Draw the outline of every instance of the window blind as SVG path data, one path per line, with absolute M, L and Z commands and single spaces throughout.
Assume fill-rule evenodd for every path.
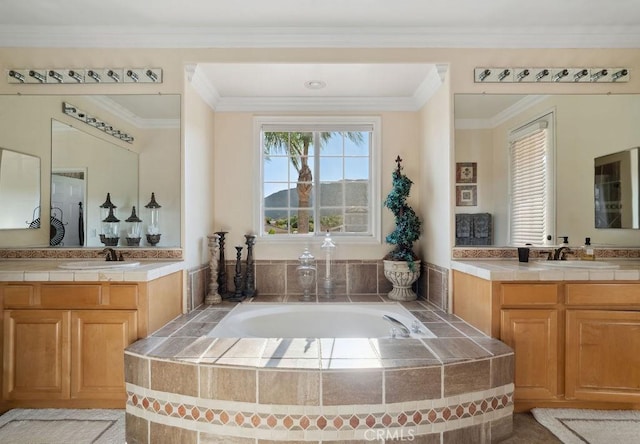
M 548 208 L 547 197 L 548 193 L 547 162 L 547 127 L 539 123 L 515 133 L 519 137 L 510 137 L 511 198 L 511 206 L 510 237 L 512 245 L 537 244 L 544 244 L 547 232 Z

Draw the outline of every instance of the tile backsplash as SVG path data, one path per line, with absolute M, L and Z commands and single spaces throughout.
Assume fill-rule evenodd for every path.
M 4 248 L 0 248 L 0 259 L 96 259 L 105 257 L 103 251 L 105 247 L 91 248 L 59 248 L 24 248 L 20 249 Z M 182 260 L 183 256 L 181 248 L 134 248 L 118 247 L 117 251 L 123 253 L 125 259 L 151 259 Z
M 382 260 L 345 260 L 332 263 L 332 275 L 334 279 L 334 293 L 337 298 L 348 296 L 352 300 L 358 299 L 365 300 L 370 297 L 388 293 L 393 288 L 384 275 Z M 299 265 L 297 260 L 259 260 L 254 262 L 256 289 L 258 294 L 257 299 L 274 300 L 296 300 L 303 293 L 299 283 L 296 269 Z M 422 275 L 413 286 L 419 299 L 427 300 L 443 310 L 447 310 L 448 290 L 448 269 L 422 262 Z M 199 267 L 189 271 L 189 309 L 195 308 L 203 301 L 208 289 L 209 267 Z M 234 292 L 235 261 L 226 261 L 227 291 Z M 323 294 L 322 279 L 325 273 L 324 264 L 317 263 L 317 294 Z M 242 267 L 243 276 L 245 271 L 243 262 Z

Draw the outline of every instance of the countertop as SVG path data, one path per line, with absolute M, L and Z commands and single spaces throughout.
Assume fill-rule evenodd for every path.
M 129 262 L 140 262 L 140 265 L 130 268 L 110 269 L 73 270 L 59 268 L 59 265 L 66 263 L 84 261 L 80 259 L 51 260 L 47 259 L 18 259 L 14 260 L 0 260 L 0 282 L 14 282 L 18 281 L 33 282 L 44 282 L 48 281 L 61 282 L 75 281 L 80 282 L 120 281 L 125 282 L 146 282 L 156 279 L 183 269 L 184 265 L 182 261 L 133 260 Z M 96 260 L 96 263 L 104 262 L 104 259 Z
M 640 260 L 620 259 L 609 259 L 601 261 L 580 261 L 576 260 L 556 261 L 536 260 L 524 263 L 519 262 L 515 259 L 502 260 L 488 259 L 484 260 L 476 259 L 472 260 L 451 260 L 451 269 L 478 277 L 483 279 L 497 281 L 610 281 L 614 280 L 629 281 L 640 281 Z M 565 262 L 568 264 L 554 264 L 550 262 Z M 609 266 L 618 268 L 593 268 L 596 267 L 609 267 Z

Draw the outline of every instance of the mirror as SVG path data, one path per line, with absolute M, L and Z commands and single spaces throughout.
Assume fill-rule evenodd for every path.
M 554 115 L 555 149 L 555 195 L 547 197 L 555 202 L 555 232 L 557 236 L 569 236 L 570 245 L 581 245 L 586 237 L 591 237 L 593 245 L 636 246 L 640 243 L 636 230 L 595 228 L 594 162 L 596 158 L 613 154 L 640 145 L 640 96 L 631 94 L 609 95 L 562 95 L 456 94 L 454 100 L 455 132 L 455 163 L 476 163 L 477 173 L 476 189 L 477 199 L 475 206 L 456 206 L 455 213 L 491 213 L 493 229 L 493 246 L 507 246 L 508 242 L 508 136 L 510 132 L 551 111 Z M 557 244 L 557 238 L 550 241 Z
M 52 124 L 52 156 L 51 197 L 52 217 L 59 219 L 63 223 L 62 235 L 52 236 L 50 244 L 67 247 L 90 246 L 101 246 L 100 238 L 91 231 L 101 229 L 101 215 L 97 208 L 105 202 L 107 191 L 112 197 L 112 203 L 116 205 L 115 216 L 122 221 L 129 217 L 133 206 L 140 208 L 138 201 L 138 154 L 123 147 L 84 132 L 53 119 Z M 122 233 L 120 237 L 124 240 L 127 233 Z M 126 224 L 121 222 L 120 228 L 124 229 Z
M 11 211 L 0 211 L 0 229 L 17 229 L 30 228 L 33 224 L 37 224 L 36 220 L 39 216 L 40 200 L 40 161 L 39 157 L 18 152 L 0 147 L 0 207 Z
M 102 229 L 100 207 L 109 192 L 119 220 L 120 246 L 126 246 L 128 225 L 125 221 L 131 214 L 134 204 L 143 229 L 141 247 L 150 247 L 143 237 L 151 214 L 144 206 L 149 202 L 152 191 L 161 207 L 160 224 L 161 239 L 156 248 L 180 247 L 181 237 L 181 162 L 180 95 L 0 95 L 0 145 L 39 158 L 42 166 L 39 181 L 41 218 L 51 219 L 52 225 L 33 230 L 0 232 L 0 245 L 13 248 L 53 246 L 64 247 L 101 247 L 100 236 Z M 63 101 L 134 137 L 133 143 L 126 142 L 63 112 Z
M 594 160 L 594 192 L 595 228 L 631 228 L 636 229 L 640 228 L 640 187 L 639 181 L 640 177 L 639 148 L 635 147 L 630 149 L 599 157 Z

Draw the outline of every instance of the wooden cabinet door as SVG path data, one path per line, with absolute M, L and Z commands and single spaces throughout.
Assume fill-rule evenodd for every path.
M 4 342 L 3 357 L 4 361 L 3 396 L 6 400 L 57 399 L 69 399 L 69 363 L 70 311 L 49 310 L 14 310 L 4 312 Z
M 94 310 L 95 311 L 73 311 L 71 315 L 72 328 L 71 349 L 71 398 L 88 399 L 126 399 L 125 389 L 124 362 L 124 348 L 134 342 L 137 337 L 136 311 Z
M 553 309 L 503 309 L 501 313 L 501 340 L 514 349 L 515 353 L 515 385 L 514 396 L 516 400 L 537 399 L 552 399 L 558 397 L 558 366 L 559 352 L 557 311 Z
M 640 312 L 599 310 L 567 310 L 566 365 L 566 397 L 575 399 L 629 402 L 640 403 Z

